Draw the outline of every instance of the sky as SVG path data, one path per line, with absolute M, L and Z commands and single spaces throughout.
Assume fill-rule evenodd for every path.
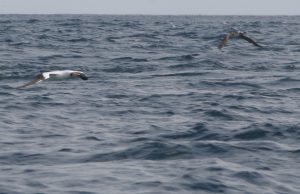
M 173 15 L 300 15 L 300 0 L 0 0 L 0 14 L 128 14 Z

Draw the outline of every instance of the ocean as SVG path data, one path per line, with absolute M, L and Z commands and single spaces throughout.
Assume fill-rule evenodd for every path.
M 213 193 L 238 194 L 300 194 L 300 16 L 161 16 L 65 15 L 0 15 L 0 194 L 7 194 L 133 194 L 207 194 Z M 66 69 L 84 71 L 90 80 L 75 79 L 56 81 L 47 80 L 22 89 L 16 88 L 31 80 L 40 72 Z M 264 47 L 256 47 L 244 40 L 232 40 L 221 50 L 216 47 L 226 34 L 233 28 L 244 32 Z

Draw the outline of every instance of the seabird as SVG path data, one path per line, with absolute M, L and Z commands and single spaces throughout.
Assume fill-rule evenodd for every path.
M 47 79 L 63 79 L 77 77 L 81 78 L 83 80 L 88 80 L 88 78 L 84 73 L 80 71 L 66 70 L 59 70 L 61 71 L 56 71 L 44 72 L 36 76 L 35 79 L 19 87 L 20 88 L 26 87 L 37 83 Z
M 245 32 L 233 31 L 234 32 L 230 32 L 226 35 L 225 36 L 221 43 L 219 44 L 218 48 L 221 49 L 222 49 L 229 40 L 229 38 L 240 38 L 245 40 L 254 45 L 258 47 L 262 47 L 262 46 L 258 44 L 252 39 L 247 36 Z

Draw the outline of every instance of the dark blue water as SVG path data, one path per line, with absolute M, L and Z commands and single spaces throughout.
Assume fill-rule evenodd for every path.
M 17 194 L 29 193 L 112 194 L 222 193 L 235 194 L 239 193 L 290 194 L 300 193 L 300 37 L 300 17 L 270 17 L 146 16 L 140 16 L 26 15 L 0 15 L 0 193 Z M 15 89 L 42 71 L 59 70 L 63 69 L 82 70 L 89 76 L 88 82 L 77 79 L 62 81 L 45 81 L 24 89 Z M 242 40 L 231 40 L 221 52 L 217 47 L 220 41 L 231 28 L 242 30 L 264 47 L 258 48 Z

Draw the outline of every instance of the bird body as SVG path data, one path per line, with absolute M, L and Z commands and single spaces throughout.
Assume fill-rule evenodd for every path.
M 45 79 L 50 79 L 48 78 L 55 79 L 64 79 L 68 78 L 75 77 L 75 74 L 83 74 L 83 72 L 78 71 L 66 70 L 62 70 L 60 71 L 54 71 L 46 72 L 42 73 L 42 74 Z

